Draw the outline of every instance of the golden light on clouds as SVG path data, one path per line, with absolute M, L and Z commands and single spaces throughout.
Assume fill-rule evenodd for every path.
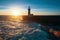
M 27 9 L 21 8 L 23 7 L 15 6 L 12 5 L 7 8 L 9 9 L 3 10 L 5 9 L 1 10 L 0 11 L 0 15 L 11 15 L 15 16 L 24 15 L 28 15 L 28 7 Z M 52 12 L 44 11 L 42 11 L 46 9 L 40 9 L 42 10 L 38 9 L 31 9 L 31 14 L 36 15 L 57 15 L 56 12 Z
M 27 10 L 18 6 L 10 6 L 6 9 L 4 9 L 0 10 L 0 15 L 13 15 L 14 16 L 25 15 L 27 14 Z

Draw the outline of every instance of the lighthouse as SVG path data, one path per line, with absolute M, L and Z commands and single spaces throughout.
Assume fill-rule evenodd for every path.
M 29 5 L 28 10 L 28 16 L 31 17 L 34 15 L 32 14 L 31 13 L 31 9 Z
M 29 5 L 28 10 L 28 17 L 30 14 L 30 10 L 31 10 Z

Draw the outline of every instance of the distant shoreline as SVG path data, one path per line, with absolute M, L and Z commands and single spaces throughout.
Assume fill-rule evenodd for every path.
M 60 15 L 32 15 L 35 16 L 60 16 Z M 15 16 L 13 15 L 0 15 L 1 16 Z M 29 16 L 27 15 L 18 15 L 21 16 Z

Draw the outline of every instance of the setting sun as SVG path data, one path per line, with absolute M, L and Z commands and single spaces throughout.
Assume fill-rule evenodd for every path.
M 22 10 L 18 7 L 11 7 L 10 10 L 12 15 L 17 16 L 22 15 Z
M 17 10 L 12 10 L 12 15 L 16 16 L 20 15 L 19 11 Z

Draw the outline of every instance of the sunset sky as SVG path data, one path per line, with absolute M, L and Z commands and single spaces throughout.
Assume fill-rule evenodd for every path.
M 13 13 L 19 13 L 20 15 L 25 14 L 27 14 L 27 9 L 29 5 L 31 8 L 31 13 L 37 15 L 60 15 L 60 0 L 0 0 L 0 15 L 9 15 L 13 14 L 12 10 L 13 11 L 15 12 Z

